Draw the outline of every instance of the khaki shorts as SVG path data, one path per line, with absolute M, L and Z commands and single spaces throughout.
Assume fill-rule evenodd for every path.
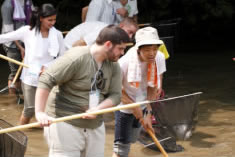
M 95 129 L 89 129 L 74 127 L 73 125 L 63 122 L 59 122 L 61 123 L 55 123 L 50 125 L 50 127 L 44 127 L 44 135 L 47 141 L 49 148 L 49 157 L 104 157 L 105 134 L 105 130 L 104 123 L 99 127 Z

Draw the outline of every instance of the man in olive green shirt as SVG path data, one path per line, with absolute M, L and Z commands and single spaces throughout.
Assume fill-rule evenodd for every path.
M 50 157 L 70 156 L 103 157 L 104 155 L 105 130 L 102 117 L 93 115 L 84 117 L 80 119 L 63 122 L 55 124 L 51 124 L 51 120 L 55 118 L 67 116 L 79 113 L 94 111 L 106 108 L 111 107 L 120 103 L 121 93 L 121 71 L 118 63 L 116 62 L 124 52 L 126 42 L 128 42 L 129 38 L 125 31 L 116 26 L 108 26 L 101 31 L 95 43 L 90 47 L 77 47 L 70 49 L 68 53 L 61 57 L 42 74 L 39 80 L 38 88 L 36 94 L 35 107 L 36 119 L 40 122 L 41 126 L 50 126 L 44 128 L 45 135 L 50 149 L 49 154 Z M 44 112 L 47 105 L 47 113 Z

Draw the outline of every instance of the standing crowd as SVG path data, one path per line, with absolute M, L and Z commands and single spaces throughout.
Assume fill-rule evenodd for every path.
M 118 105 L 122 105 L 149 100 L 157 100 L 161 96 L 163 87 L 163 75 L 166 71 L 165 56 L 159 49 L 164 43 L 159 38 L 157 29 L 152 27 L 146 27 L 139 29 L 137 22 L 138 18 L 137 0 L 91 0 L 88 7 L 83 8 L 82 15 L 84 22 L 70 30 L 64 39 L 61 32 L 54 27 L 56 20 L 56 10 L 52 4 L 44 4 L 39 8 L 34 7 L 31 0 L 4 0 L 1 8 L 3 21 L 2 32 L 0 36 L 0 43 L 3 43 L 7 56 L 19 61 L 23 61 L 29 68 L 24 67 L 20 78 L 15 85 L 18 88 L 22 88 L 24 99 L 24 107 L 20 120 L 20 124 L 28 124 L 34 115 L 38 121 L 44 128 L 44 134 L 49 146 L 49 157 L 104 157 L 105 133 L 105 126 L 101 115 L 95 115 L 85 116 L 81 119 L 72 120 L 59 123 L 51 123 L 54 118 L 57 118 L 87 112 L 96 111 Z M 130 149 L 131 143 L 135 142 L 140 131 L 140 121 L 144 128 L 153 130 L 152 125 L 152 113 L 151 104 L 146 105 L 127 110 L 123 110 L 115 112 L 115 138 L 113 148 L 113 157 L 127 157 Z M 15 64 L 9 63 L 10 70 L 9 81 L 9 86 L 14 77 L 18 68 Z M 135 38 L 135 44 L 125 53 L 126 44 L 132 42 Z

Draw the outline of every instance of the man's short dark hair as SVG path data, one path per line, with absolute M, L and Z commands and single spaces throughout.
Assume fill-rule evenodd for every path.
M 129 17 L 125 17 L 120 23 L 119 25 L 123 25 L 126 26 L 130 25 L 134 26 L 138 31 L 139 27 L 137 23 L 134 19 Z
M 96 40 L 96 44 L 101 45 L 103 45 L 105 42 L 110 41 L 115 45 L 123 43 L 128 43 L 130 40 L 128 35 L 124 30 L 117 26 L 111 25 L 108 26 L 102 29 L 98 36 Z

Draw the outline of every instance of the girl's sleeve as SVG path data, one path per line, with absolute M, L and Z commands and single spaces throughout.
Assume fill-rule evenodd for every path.
M 15 31 L 4 34 L 1 34 L 0 37 L 0 43 L 4 43 L 18 40 L 24 41 L 24 37 L 26 37 L 27 32 L 29 29 L 29 27 L 27 26 L 23 26 L 25 27 L 22 27 L 18 29 Z

